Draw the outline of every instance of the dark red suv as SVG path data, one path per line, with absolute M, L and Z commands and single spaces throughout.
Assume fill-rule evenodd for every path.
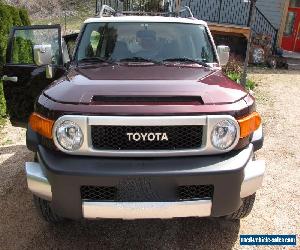
M 238 219 L 250 214 L 257 189 L 261 186 L 265 168 L 264 161 L 254 161 L 254 152 L 262 147 L 263 137 L 260 115 L 255 111 L 255 99 L 242 87 L 224 76 L 220 67 L 228 62 L 229 48 L 225 46 L 215 46 L 206 22 L 190 18 L 135 16 L 112 16 L 88 19 L 78 35 L 71 35 L 61 39 L 60 26 L 37 26 L 16 28 L 12 30 L 7 56 L 7 63 L 4 69 L 4 89 L 12 121 L 25 121 L 29 118 L 27 134 L 27 147 L 37 154 L 35 161 L 25 163 L 28 185 L 33 194 L 36 206 L 46 221 L 57 222 L 65 218 L 76 219 L 120 218 L 126 219 L 191 217 L 225 217 L 231 219 Z

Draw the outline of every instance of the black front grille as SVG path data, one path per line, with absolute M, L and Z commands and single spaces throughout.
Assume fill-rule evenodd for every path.
M 81 186 L 81 199 L 85 200 L 94 201 L 107 201 L 130 202 L 145 202 L 158 201 L 157 198 L 158 197 L 164 201 L 166 200 L 171 201 L 184 201 L 193 200 L 208 199 L 212 199 L 214 191 L 214 185 L 200 185 L 180 186 L 176 188 L 166 197 L 163 196 L 163 190 L 160 192 L 154 191 L 148 184 L 147 187 L 141 187 L 141 189 L 129 188 L 126 186 L 124 187 L 120 186 L 116 187 L 104 186 Z M 153 195 L 154 192 L 157 195 Z
M 95 149 L 102 150 L 170 150 L 193 149 L 200 148 L 202 144 L 203 126 L 92 126 L 91 129 L 92 142 Z M 162 137 L 163 134 L 167 135 L 167 139 Z M 142 136 L 147 134 L 147 136 L 143 138 Z M 149 133 L 151 136 L 147 137 Z
M 191 185 L 189 186 L 179 186 L 177 189 L 177 196 L 179 200 L 187 200 L 204 199 L 208 199 L 213 197 L 214 187 L 213 185 Z
M 116 187 L 102 186 L 82 186 L 81 189 L 81 198 L 84 200 L 91 200 L 108 201 L 112 201 L 117 200 L 117 189 Z

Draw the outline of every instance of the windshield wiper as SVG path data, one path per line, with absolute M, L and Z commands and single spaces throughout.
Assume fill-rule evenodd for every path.
M 195 63 L 200 65 L 204 67 L 211 68 L 209 67 L 211 66 L 206 63 L 202 61 L 195 59 L 188 58 L 184 57 L 180 58 L 180 57 L 178 58 L 174 58 L 164 59 L 163 62 L 180 62 Z
M 147 62 L 157 64 L 161 63 L 160 62 L 152 59 L 149 59 L 141 57 L 128 57 L 130 58 L 126 58 L 120 59 L 120 62 Z
M 88 58 L 84 58 L 78 61 L 78 63 L 83 63 L 87 62 L 87 63 L 91 62 L 89 63 L 97 62 L 110 63 L 114 63 L 112 62 L 114 61 L 103 58 L 97 57 L 86 57 Z

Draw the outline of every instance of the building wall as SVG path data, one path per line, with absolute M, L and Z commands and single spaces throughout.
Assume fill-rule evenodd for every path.
M 219 9 L 220 0 L 182 0 L 182 5 L 189 5 L 192 11 L 196 17 L 205 20 L 212 22 L 216 22 L 220 19 L 220 23 L 232 23 L 240 25 L 244 25 L 247 24 L 250 5 L 246 0 L 223 0 L 220 14 Z M 279 29 L 282 22 L 282 18 L 284 11 L 285 3 L 290 0 L 257 0 L 256 4 L 259 9 L 267 18 L 274 26 L 275 28 Z
M 284 10 L 285 2 L 289 0 L 258 0 L 257 2 L 257 6 L 259 9 L 268 19 L 274 26 L 275 28 L 279 29 L 281 25 L 282 22 L 282 18 L 284 14 Z
M 182 5 L 189 5 L 195 17 L 213 23 L 219 22 L 222 24 L 231 24 L 235 25 L 246 26 L 248 23 L 250 7 L 250 0 L 182 0 Z M 280 46 L 287 13 L 288 5 L 290 0 L 257 0 L 256 6 L 263 14 L 267 18 L 267 22 L 261 15 L 257 16 L 254 26 L 254 32 L 270 35 L 273 40 L 276 40 L 276 34 L 277 38 L 276 44 Z M 278 31 L 278 34 L 268 23 L 268 20 Z
M 249 13 L 250 9 L 250 5 L 247 1 L 241 0 L 186 0 L 182 0 L 182 6 L 186 5 L 190 7 L 195 17 L 206 21 L 215 23 L 219 22 L 225 24 L 230 24 L 237 25 L 246 26 L 248 22 Z

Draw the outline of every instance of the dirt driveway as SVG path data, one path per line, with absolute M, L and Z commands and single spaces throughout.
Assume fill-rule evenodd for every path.
M 33 160 L 33 154 L 26 149 L 24 137 L 25 133 L 24 129 L 14 128 L 8 125 L 3 129 L 0 135 L 0 249 L 233 249 L 239 249 L 239 234 L 300 234 L 300 125 L 300 72 L 257 71 L 251 74 L 258 84 L 256 95 L 258 102 L 258 110 L 263 114 L 266 139 L 264 148 L 256 154 L 259 159 L 265 159 L 267 163 L 267 175 L 262 189 L 258 192 L 257 199 L 253 213 L 248 217 L 240 222 L 229 222 L 212 219 L 186 219 L 129 221 L 113 220 L 72 222 L 55 227 L 44 222 L 38 217 L 31 201 L 31 195 L 26 187 L 25 173 L 23 168 L 25 161 Z

